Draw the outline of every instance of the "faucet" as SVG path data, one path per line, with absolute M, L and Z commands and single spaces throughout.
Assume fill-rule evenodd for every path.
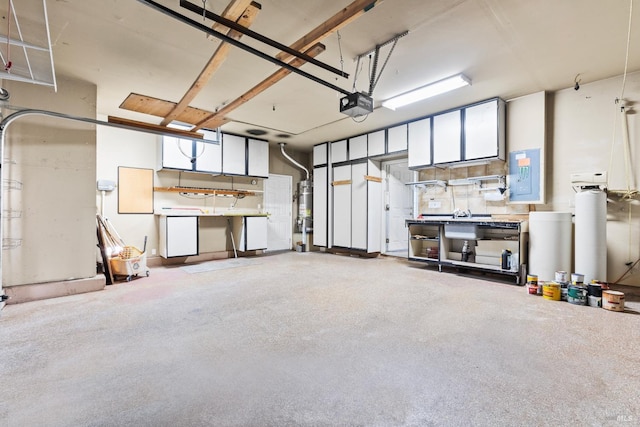
M 472 216 L 470 211 L 469 209 L 465 210 L 455 209 L 453 213 L 453 218 L 469 218 Z

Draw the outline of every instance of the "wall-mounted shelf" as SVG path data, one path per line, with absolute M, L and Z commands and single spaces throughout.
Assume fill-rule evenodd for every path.
M 257 191 L 240 190 L 218 189 L 207 188 L 189 187 L 154 187 L 154 191 L 165 192 L 182 193 L 197 194 L 228 196 L 240 197 L 251 196 L 255 196 Z
M 405 185 L 409 185 L 427 188 L 428 187 L 441 187 L 445 189 L 446 191 L 447 184 L 445 181 L 439 180 L 426 180 L 424 181 L 419 181 L 406 183 Z
M 486 176 L 471 177 L 459 179 L 450 180 L 446 183 L 451 186 L 473 185 L 478 184 L 482 185 L 482 183 L 487 182 L 495 181 L 504 186 L 505 181 L 506 177 L 503 175 L 490 175 Z

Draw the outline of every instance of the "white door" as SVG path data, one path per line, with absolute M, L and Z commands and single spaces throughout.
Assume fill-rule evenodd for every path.
M 288 250 L 292 250 L 292 235 L 293 229 L 292 206 L 293 193 L 292 190 L 292 176 L 270 174 L 268 179 L 264 180 L 264 210 L 269 214 L 267 226 L 267 251 Z
M 387 203 L 386 228 L 386 253 L 397 251 L 406 251 L 408 247 L 408 232 L 405 223 L 406 220 L 412 218 L 414 205 L 413 196 L 413 188 L 404 184 L 414 181 L 414 172 L 408 169 L 408 164 L 407 160 L 391 162 L 385 162 L 383 167 L 386 173 L 386 199 Z

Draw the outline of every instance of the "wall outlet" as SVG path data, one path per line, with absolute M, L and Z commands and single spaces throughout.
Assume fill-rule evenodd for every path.
M 151 254 L 154 255 L 156 255 L 157 252 L 155 248 L 151 250 Z
M 428 206 L 428 208 L 432 209 L 436 209 L 441 208 L 441 202 L 439 201 L 429 201 Z

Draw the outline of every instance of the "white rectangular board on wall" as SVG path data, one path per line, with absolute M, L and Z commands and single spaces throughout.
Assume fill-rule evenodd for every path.
M 388 133 L 387 152 L 392 153 L 407 150 L 408 139 L 407 124 L 403 124 L 398 126 L 392 127 L 388 129 Z

